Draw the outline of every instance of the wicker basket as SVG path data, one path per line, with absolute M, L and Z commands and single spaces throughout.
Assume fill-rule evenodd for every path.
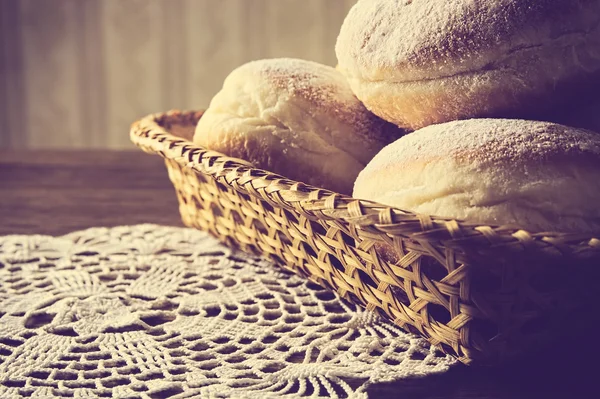
M 512 227 L 484 226 L 412 213 L 366 201 L 362 201 L 290 180 L 272 173 L 254 168 L 246 162 L 198 147 L 190 141 L 196 124 L 203 112 L 170 112 L 147 116 L 132 126 L 131 139 L 142 150 L 163 156 L 179 200 L 181 216 L 185 225 L 208 231 L 226 243 L 251 253 L 268 257 L 284 267 L 336 292 L 344 298 L 385 314 L 400 327 L 423 336 L 446 352 L 454 355 L 464 363 L 494 363 L 540 345 L 569 330 L 575 310 L 586 313 L 586 305 L 598 304 L 597 283 L 600 272 L 600 240 L 588 234 L 570 235 L 555 233 L 533 234 Z

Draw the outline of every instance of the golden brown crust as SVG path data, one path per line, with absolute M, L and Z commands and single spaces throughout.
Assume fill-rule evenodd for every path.
M 354 197 L 369 200 L 419 213 L 468 220 L 479 223 L 516 225 L 534 231 L 600 231 L 600 134 L 550 123 L 521 120 L 473 119 L 429 126 L 403 137 L 382 150 L 358 176 L 354 189 Z
M 316 109 L 324 109 L 333 117 L 354 128 L 355 133 L 359 135 L 365 140 L 375 143 L 386 142 L 391 142 L 399 137 L 398 128 L 368 111 L 362 103 L 357 100 L 340 73 L 333 68 L 310 61 L 291 59 L 277 59 L 246 64 L 254 67 L 256 73 L 276 90 L 291 96 L 303 98 Z M 348 93 L 342 93 L 347 89 Z
M 450 1 L 418 0 L 411 1 L 363 0 L 356 5 L 345 21 L 336 46 L 340 70 L 348 79 L 354 91 L 370 110 L 383 118 L 406 128 L 415 129 L 431 124 L 474 117 L 520 117 L 539 120 L 549 109 L 564 106 L 575 106 L 600 88 L 600 2 L 592 0 L 514 0 Z
M 344 77 L 333 68 L 312 62 L 294 59 L 272 59 L 251 62 L 236 69 L 226 79 L 223 88 L 212 100 L 210 106 L 197 125 L 194 141 L 207 148 L 250 161 L 256 166 L 295 180 L 347 194 L 351 192 L 353 182 L 360 171 L 381 148 L 401 136 L 403 132 L 391 123 L 382 120 L 369 112 L 353 93 Z
M 426 81 L 419 83 L 386 83 L 354 82 L 357 93 L 368 109 L 382 118 L 409 130 L 416 130 L 426 126 L 460 119 L 481 118 L 515 118 L 552 121 L 569 125 L 596 130 L 600 129 L 600 123 L 590 124 L 583 120 L 577 121 L 578 109 L 587 108 L 587 104 L 593 101 L 600 90 L 600 72 L 569 79 L 556 83 L 543 72 L 527 81 L 507 70 Z M 585 119 L 594 118 L 592 114 Z M 589 110 L 593 114 L 597 110 Z
M 340 67 L 351 70 L 355 75 L 370 81 L 386 80 L 396 82 L 406 82 L 454 76 L 459 73 L 471 72 L 492 67 L 511 54 L 526 49 L 548 46 L 552 47 L 557 40 L 580 41 L 587 36 L 596 34 L 600 17 L 600 2 L 593 0 L 461 0 L 448 1 L 426 0 L 361 0 L 350 12 L 343 25 L 336 47 Z

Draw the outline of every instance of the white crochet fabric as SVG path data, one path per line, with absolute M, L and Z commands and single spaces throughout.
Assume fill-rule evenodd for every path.
M 115 228 L 94 228 L 59 237 L 41 236 L 0 236 L 0 398 L 26 397 L 221 398 L 367 397 L 367 387 L 372 384 L 445 371 L 456 361 L 434 349 L 424 340 L 403 332 L 391 323 L 339 299 L 336 295 L 274 266 L 270 262 L 229 249 L 206 234 L 192 229 L 141 225 Z

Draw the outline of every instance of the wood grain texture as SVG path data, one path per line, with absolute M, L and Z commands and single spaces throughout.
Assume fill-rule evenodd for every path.
M 248 33 L 244 31 L 243 13 L 244 9 L 243 4 L 236 0 L 220 0 L 218 8 L 211 2 L 189 0 L 184 3 L 186 11 L 185 23 L 188 51 L 188 59 L 190 71 L 189 80 L 189 86 L 190 102 L 186 108 L 197 109 L 206 107 L 212 97 L 221 87 L 224 79 L 232 69 L 243 63 L 245 49 L 244 45 L 246 41 L 254 40 L 259 41 L 261 33 L 257 31 L 250 40 Z M 261 3 L 254 1 L 249 2 L 256 6 L 255 11 Z M 252 13 L 248 18 L 252 19 Z
M 54 148 L 65 147 L 80 148 L 85 143 L 81 131 L 80 92 L 78 88 L 79 78 L 78 59 L 76 40 L 78 33 L 76 29 L 76 11 L 77 0 L 65 0 L 58 3 L 32 0 L 23 0 L 19 2 L 21 10 L 23 67 L 26 104 L 22 112 L 28 124 L 27 137 L 27 147 L 32 148 Z M 59 132 L 59 134 L 49 134 L 49 132 Z
M 78 105 L 82 126 L 79 127 L 78 134 L 82 136 L 84 147 L 105 147 L 107 143 L 107 104 L 106 81 L 104 61 L 105 55 L 102 20 L 97 16 L 102 14 L 103 7 L 101 2 L 85 2 L 79 1 L 75 4 L 76 20 L 76 31 L 79 33 L 76 38 L 79 81 L 77 83 L 79 91 L 80 101 Z
M 181 21 L 185 21 L 189 13 L 185 3 L 181 1 L 173 1 L 169 2 L 163 1 L 160 4 L 162 10 L 163 20 L 167 28 L 161 38 L 161 79 L 160 83 L 162 92 L 164 97 L 163 102 L 167 108 L 174 108 L 181 109 L 189 106 L 190 80 L 190 62 L 188 44 L 190 42 L 186 32 L 187 24 Z
M 103 2 L 103 37 L 106 54 L 104 60 L 106 71 L 106 95 L 108 103 L 106 115 L 108 135 L 107 148 L 120 148 L 127 144 L 127 126 L 137 118 L 168 105 L 163 101 L 160 70 L 162 53 L 161 38 L 168 28 L 161 17 L 161 5 L 159 0 L 123 0 Z
M 98 148 L 133 149 L 128 137 L 129 125 L 140 116 L 173 108 L 198 109 L 207 107 L 214 94 L 221 88 L 223 80 L 233 69 L 250 60 L 280 57 L 304 58 L 335 66 L 334 46 L 342 21 L 356 0 L 0 0 L 2 19 L 0 93 L 0 148 L 66 149 L 73 148 Z
M 86 151 L 82 152 L 39 151 L 35 152 L 0 152 L 0 234 L 45 234 L 58 235 L 80 229 L 96 226 L 111 226 L 150 223 L 181 226 L 174 190 L 168 179 L 165 167 L 159 157 L 137 152 Z M 520 361 L 493 368 L 455 367 L 445 374 L 378 385 L 369 388 L 370 398 L 453 399 L 561 399 L 567 398 L 590 399 L 598 397 L 596 379 L 600 356 L 600 347 L 586 344 L 589 330 L 574 335 L 555 347 Z M 574 323 L 579 319 L 573 315 Z
M 331 57 L 323 58 L 324 38 L 324 31 L 330 27 L 325 19 L 323 4 L 320 0 L 307 0 L 300 2 L 293 0 L 279 0 L 278 2 L 268 1 L 264 18 L 269 23 L 265 24 L 267 41 L 265 40 L 267 54 L 277 54 L 282 57 L 288 57 L 311 58 L 317 55 L 326 63 L 331 65 Z M 335 1 L 330 3 L 335 4 Z
M 0 152 L 0 234 L 64 234 L 70 231 L 95 226 L 114 226 L 136 223 L 153 223 L 171 225 L 181 225 L 175 192 L 169 181 L 162 159 L 139 152 L 102 152 L 98 151 L 68 152 L 22 152 Z
M 23 62 L 22 27 L 19 0 L 1 0 L 0 5 L 0 148 L 23 148 L 28 146 L 27 133 L 29 126 L 24 116 L 24 111 L 26 107 L 25 93 L 23 81 Z

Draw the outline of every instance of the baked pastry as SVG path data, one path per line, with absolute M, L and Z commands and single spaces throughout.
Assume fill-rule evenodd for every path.
M 495 225 L 512 225 L 532 231 L 600 232 L 600 134 L 551 123 L 520 120 L 494 119 L 473 119 L 429 126 L 405 136 L 383 149 L 358 176 L 354 189 L 354 198 L 370 200 L 413 212 Z
M 273 59 L 251 62 L 236 69 L 226 79 L 222 89 L 212 100 L 209 107 L 197 125 L 194 137 L 194 142 L 209 149 L 249 161 L 257 167 L 279 174 L 289 178 L 342 193 L 350 193 L 356 176 L 380 149 L 401 136 L 402 132 L 394 125 L 384 121 L 369 112 L 354 95 L 343 76 L 333 68 L 313 62 L 295 59 Z
M 355 94 L 375 114 L 402 127 L 416 129 L 432 124 L 476 117 L 507 117 L 539 120 L 548 110 L 585 104 L 600 87 L 600 0 L 463 0 L 444 1 L 436 0 L 360 0 L 350 11 L 342 26 L 336 46 L 339 69 L 347 78 Z

